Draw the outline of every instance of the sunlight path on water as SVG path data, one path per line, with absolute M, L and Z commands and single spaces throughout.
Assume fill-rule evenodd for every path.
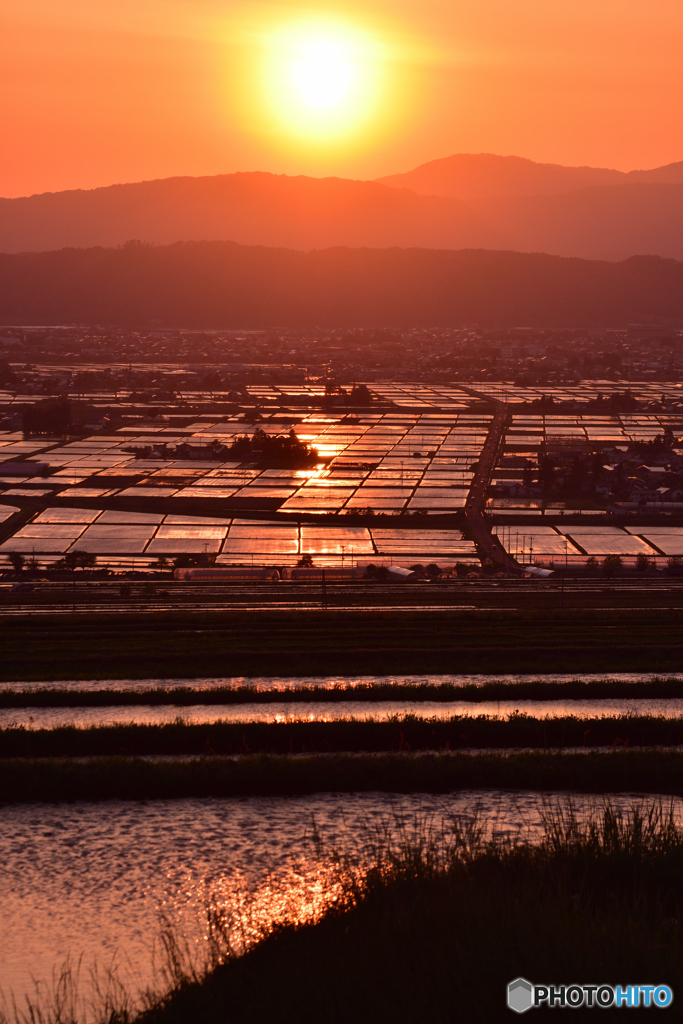
M 48 979 L 70 954 L 74 963 L 82 956 L 82 977 L 86 979 L 89 966 L 118 964 L 126 986 L 136 991 L 155 980 L 154 945 L 159 935 L 162 912 L 197 955 L 205 946 L 207 904 L 234 908 L 246 926 L 246 932 L 233 931 L 238 943 L 253 938 L 270 919 L 315 919 L 335 893 L 334 880 L 311 842 L 313 819 L 327 845 L 358 855 L 371 838 L 371 829 L 389 818 L 411 824 L 420 813 L 438 823 L 447 815 L 477 816 L 490 833 L 509 838 L 538 835 L 544 802 L 553 794 L 465 791 L 451 795 L 324 794 L 295 798 L 244 798 L 164 801 L 18 805 L 3 807 L 0 843 L 3 883 L 0 893 L 0 987 L 20 997 L 33 989 L 31 978 Z M 595 805 L 596 797 L 574 796 L 578 811 Z M 635 798 L 625 794 L 610 798 L 615 807 L 630 806 Z M 674 800 L 677 817 L 683 818 L 683 800 Z
M 221 704 L 211 705 L 147 705 L 63 708 L 39 707 L 0 709 L 0 728 L 52 729 L 71 726 L 83 728 L 136 724 L 145 725 L 240 723 L 280 723 L 300 721 L 332 722 L 345 719 L 378 721 L 412 716 L 422 719 L 448 719 L 455 716 L 507 718 L 512 715 L 523 714 L 536 718 L 572 716 L 584 718 L 647 715 L 677 718 L 683 717 L 683 698 L 600 698 L 583 700 L 453 701 L 334 701 Z

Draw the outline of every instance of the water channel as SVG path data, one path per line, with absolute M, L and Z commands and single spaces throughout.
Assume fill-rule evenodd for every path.
M 43 987 L 67 959 L 81 964 L 82 985 L 87 991 L 89 970 L 94 963 L 105 970 L 114 963 L 128 989 L 139 990 L 154 982 L 160 963 L 161 914 L 199 956 L 204 947 L 205 911 L 208 903 L 234 907 L 251 922 L 268 921 L 286 912 L 304 919 L 317 915 L 332 892 L 330 876 L 311 842 L 313 821 L 327 844 L 357 853 L 379 821 L 400 819 L 409 824 L 422 814 L 439 821 L 450 815 L 478 815 L 488 830 L 511 838 L 538 835 L 545 801 L 553 794 L 495 791 L 461 791 L 449 795 L 325 794 L 293 798 L 182 799 L 168 801 L 6 805 L 0 809 L 0 989 L 21 1001 L 38 980 Z M 11 708 L 0 710 L 0 727 L 23 725 L 33 728 L 125 722 L 205 721 L 269 721 L 293 718 L 385 717 L 408 713 L 430 717 L 457 714 L 601 714 L 644 713 L 674 716 L 683 713 L 683 701 L 651 699 L 496 702 L 380 701 L 288 702 L 286 688 L 304 685 L 327 687 L 391 682 L 405 684 L 588 680 L 643 681 L 642 674 L 564 675 L 541 676 L 427 676 L 68 681 L 0 684 L 0 689 L 125 690 L 253 686 L 284 691 L 277 703 L 218 705 L 129 705 L 94 708 Z M 581 811 L 595 805 L 595 798 L 579 795 L 573 798 Z M 612 802 L 624 808 L 641 799 L 620 793 Z M 683 801 L 675 800 L 676 813 L 683 819 Z
M 617 699 L 540 701 L 536 700 L 471 702 L 403 701 L 361 701 L 248 703 L 233 705 L 149 705 L 61 708 L 20 708 L 0 709 L 0 729 L 20 726 L 30 729 L 50 729 L 69 726 L 87 727 L 135 724 L 158 725 L 179 722 L 190 724 L 309 721 L 360 720 L 368 719 L 383 720 L 411 715 L 426 719 L 447 719 L 453 716 L 488 716 L 504 718 L 517 713 L 539 718 L 566 716 L 585 718 L 628 715 L 648 715 L 676 718 L 683 715 L 683 699 Z
M 388 819 L 411 823 L 418 814 L 439 821 L 450 815 L 478 815 L 492 832 L 512 838 L 538 834 L 544 803 L 554 795 L 497 791 L 462 791 L 452 795 L 323 794 L 293 798 L 184 799 L 166 801 L 15 805 L 2 808 L 0 912 L 0 987 L 20 1000 L 34 989 L 33 979 L 46 983 L 68 958 L 81 964 L 82 983 L 87 990 L 89 970 L 94 963 L 105 969 L 115 964 L 129 990 L 139 990 L 153 982 L 159 963 L 160 913 L 165 916 L 196 951 L 201 952 L 205 930 L 205 909 L 209 902 L 241 908 L 251 921 L 266 921 L 288 910 L 304 919 L 316 916 L 328 896 L 332 883 L 311 843 L 313 820 L 327 844 L 356 854 L 377 824 Z M 578 809 L 595 806 L 596 798 L 578 795 L 573 798 Z M 612 801 L 623 808 L 644 800 L 621 794 Z M 676 813 L 683 819 L 683 801 L 676 800 Z

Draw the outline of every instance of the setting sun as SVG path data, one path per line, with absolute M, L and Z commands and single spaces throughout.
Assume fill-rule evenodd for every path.
M 326 38 L 306 40 L 302 46 L 300 58 L 292 62 L 291 71 L 293 84 L 304 103 L 317 108 L 329 108 L 337 106 L 346 100 L 353 87 L 356 70 L 342 47 L 334 41 Z
M 262 54 L 264 99 L 280 130 L 291 136 L 310 142 L 327 142 L 346 137 L 362 129 L 377 111 L 384 78 L 384 58 L 382 44 L 369 33 L 348 24 L 329 21 L 305 21 L 282 27 L 268 36 Z

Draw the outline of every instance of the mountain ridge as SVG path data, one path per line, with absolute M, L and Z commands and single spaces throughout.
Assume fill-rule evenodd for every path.
M 683 262 L 653 257 L 633 257 L 620 263 L 491 250 L 357 249 L 339 247 L 308 252 L 216 241 L 175 243 L 164 247 L 130 243 L 120 248 L 65 249 L 52 252 L 0 255 L 0 324 L 90 323 L 124 325 L 158 323 L 173 327 L 236 328 L 295 327 L 377 327 L 448 326 L 472 322 L 493 326 L 559 326 L 614 325 L 657 318 L 683 320 Z
M 132 238 L 162 245 L 177 241 L 230 240 L 243 244 L 308 250 L 338 246 L 507 249 L 583 258 L 620 260 L 632 255 L 647 254 L 683 259 L 683 163 L 634 174 L 654 178 L 681 176 L 681 181 L 634 180 L 625 172 L 605 172 L 627 178 L 622 184 L 595 183 L 557 193 L 460 198 L 420 193 L 404 186 L 355 179 L 249 172 L 199 177 L 184 176 L 0 200 L 0 252 L 45 251 L 66 247 L 116 246 Z M 537 165 L 519 158 L 495 158 L 498 162 L 512 159 L 526 166 L 574 171 L 557 165 Z
M 649 184 L 683 184 L 683 160 L 649 170 L 640 169 L 624 172 L 615 169 L 540 163 L 521 157 L 481 153 L 477 154 L 457 154 L 427 162 L 408 172 L 380 177 L 376 181 L 395 187 L 406 187 L 420 194 L 463 199 L 498 198 L 502 196 L 555 195 L 580 188 L 602 185 Z

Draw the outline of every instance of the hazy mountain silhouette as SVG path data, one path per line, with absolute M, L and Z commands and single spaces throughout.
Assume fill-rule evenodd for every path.
M 623 259 L 633 255 L 658 255 L 675 259 L 683 259 L 683 184 L 629 184 L 586 188 L 553 196 L 504 197 L 473 201 L 469 205 L 496 236 L 498 248 L 509 248 L 526 252 L 545 252 L 586 258 Z
M 116 249 L 66 249 L 54 252 L 0 255 L 0 323 L 162 324 L 187 327 L 344 326 L 432 326 L 476 322 L 487 325 L 562 325 L 617 324 L 657 317 L 683 318 L 683 263 L 654 257 L 635 257 L 623 262 L 600 262 L 544 255 L 479 250 L 371 249 L 336 248 L 312 252 L 247 246 L 226 242 L 189 242 L 157 247 L 133 243 Z
M 567 167 L 555 164 L 540 164 L 524 158 L 489 154 L 457 154 L 426 163 L 406 173 L 382 177 L 377 181 L 395 187 L 407 188 L 419 194 L 456 198 L 466 200 L 507 196 L 548 196 L 594 186 L 633 184 L 683 184 L 683 161 L 652 170 L 638 170 L 626 172 L 610 169 L 586 167 Z
M 336 178 L 315 178 L 255 172 L 207 177 L 179 177 L 93 189 L 49 193 L 16 199 L 0 199 L 0 251 L 9 252 L 52 249 L 64 246 L 116 245 L 133 238 L 156 243 L 210 239 L 308 249 L 338 244 L 380 246 L 465 244 L 463 237 L 479 229 L 476 216 L 458 201 L 419 196 L 407 190 L 396 190 L 377 183 Z
M 617 260 L 644 253 L 683 259 L 683 163 L 650 171 L 629 172 L 541 165 L 517 158 L 459 156 L 428 164 L 412 173 L 423 182 L 437 171 L 444 188 L 470 188 L 466 198 L 428 194 L 388 184 L 337 178 L 292 177 L 259 172 L 203 177 L 180 177 L 87 190 L 77 190 L 0 200 L 0 252 L 44 251 L 69 246 L 118 245 L 131 238 L 159 244 L 192 240 L 222 240 L 306 250 L 338 246 L 514 249 L 520 251 Z M 394 176 L 391 181 L 410 179 L 411 174 Z

